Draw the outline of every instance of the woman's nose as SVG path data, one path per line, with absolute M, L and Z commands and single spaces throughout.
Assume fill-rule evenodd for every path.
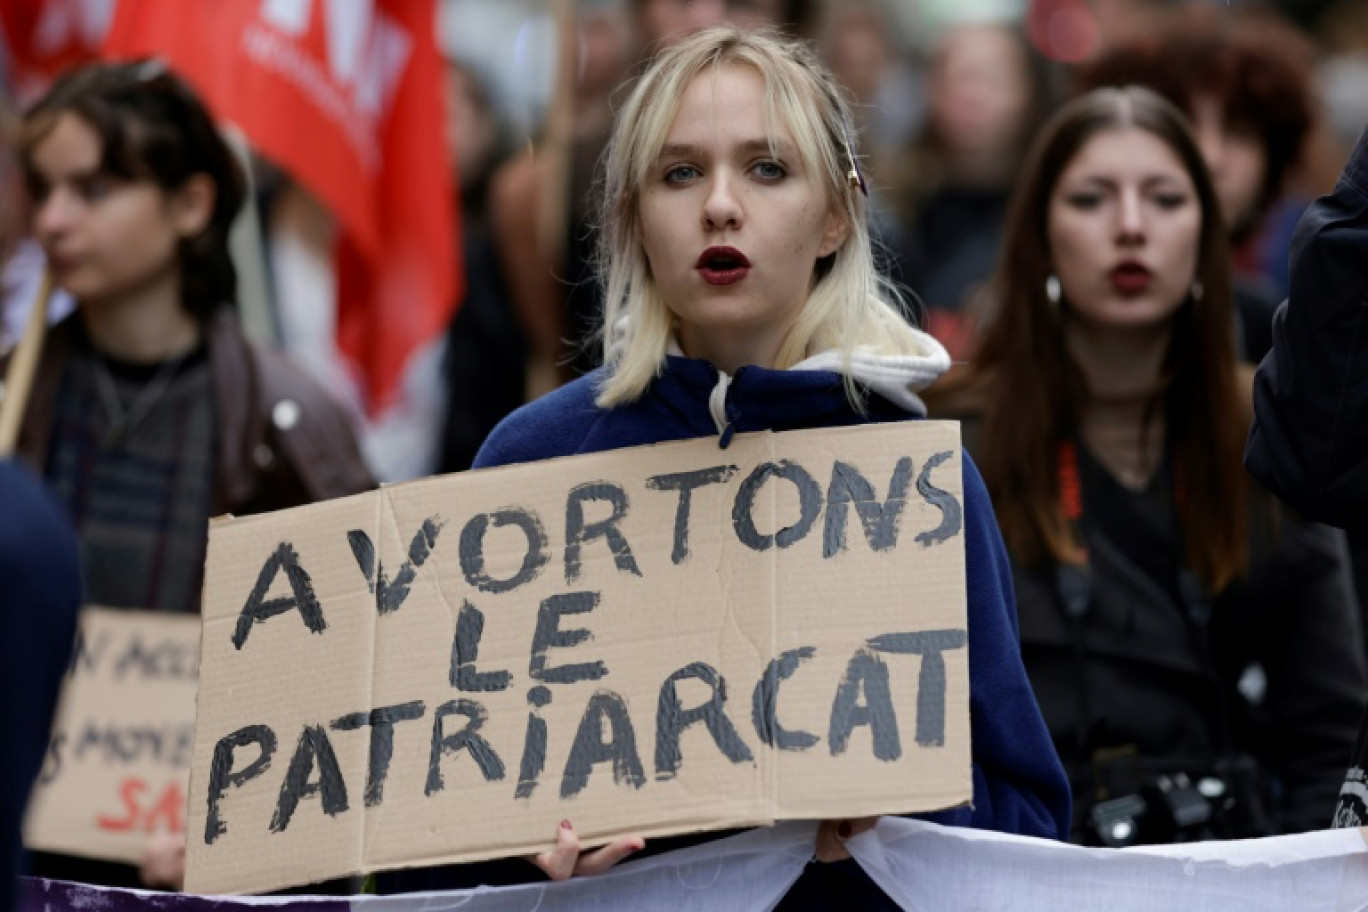
M 733 177 L 725 174 L 715 174 L 710 181 L 703 208 L 704 227 L 709 230 L 740 227 L 742 219 L 742 212 Z
M 1133 240 L 1139 238 L 1143 238 L 1145 231 L 1145 220 L 1142 202 L 1138 190 L 1128 190 L 1122 193 L 1118 210 L 1117 233 L 1120 238 Z
M 75 209 L 69 195 L 58 189 L 49 192 L 36 206 L 34 213 L 33 231 L 39 240 L 57 235 L 69 228 L 73 218 Z

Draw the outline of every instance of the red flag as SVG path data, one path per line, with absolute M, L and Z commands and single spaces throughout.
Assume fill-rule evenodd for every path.
M 61 71 L 96 59 L 103 43 L 116 0 L 0 0 L 0 23 L 8 65 L 8 79 L 20 103 L 25 104 L 39 96 Z
M 339 349 L 359 372 L 368 410 L 376 412 L 395 399 L 409 355 L 444 331 L 458 296 L 455 206 L 443 133 L 442 62 L 435 44 L 433 0 L 120 0 L 106 43 L 107 54 L 121 57 L 154 55 L 165 59 L 201 92 L 218 117 L 236 123 L 258 147 L 329 207 L 342 229 L 337 253 Z

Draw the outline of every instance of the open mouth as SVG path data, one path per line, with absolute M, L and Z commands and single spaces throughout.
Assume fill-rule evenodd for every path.
M 1122 294 L 1136 294 L 1147 290 L 1153 281 L 1153 274 L 1149 269 L 1138 263 L 1129 262 L 1118 265 L 1111 271 L 1110 278 L 1114 288 Z
M 706 283 L 714 285 L 730 285 L 743 279 L 748 272 L 751 264 L 744 254 L 734 248 L 726 247 L 710 247 L 702 253 L 696 262 L 696 268 Z

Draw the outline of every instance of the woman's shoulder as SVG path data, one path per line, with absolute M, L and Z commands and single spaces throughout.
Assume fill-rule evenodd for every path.
M 930 418 L 945 420 L 980 420 L 987 406 L 988 396 L 982 377 L 972 372 L 966 363 L 956 363 L 929 388 L 921 394 L 927 405 Z
M 264 459 L 257 454 L 277 452 L 297 478 L 311 502 L 372 490 L 376 483 L 361 453 L 357 423 L 349 409 L 284 351 L 248 339 L 229 321 L 216 321 L 209 344 L 218 420 L 226 432 L 255 443 L 241 451 L 252 454 L 252 459 L 232 461 L 219 468 L 233 491 L 260 472 L 268 472 L 275 459 Z M 270 509 L 297 506 L 293 493 L 270 503 Z M 234 390 L 255 389 L 254 400 L 236 401 Z
M 596 370 L 556 389 L 550 393 L 522 406 L 504 418 L 488 436 L 474 459 L 474 468 L 481 468 L 536 461 L 574 454 L 602 411 L 595 401 L 601 378 L 601 370 Z
M 954 421 L 960 423 L 962 443 L 967 453 L 977 449 L 987 405 L 988 397 L 980 378 L 970 376 L 967 366 L 963 364 L 956 364 L 929 389 L 922 394 L 928 410 L 928 417 L 933 420 Z

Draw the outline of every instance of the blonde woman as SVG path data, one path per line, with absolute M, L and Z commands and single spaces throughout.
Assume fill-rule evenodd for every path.
M 731 30 L 711 30 L 668 50 L 643 74 L 620 114 L 606 157 L 599 260 L 606 291 L 603 368 L 512 414 L 491 434 L 475 464 L 493 466 L 687 438 L 714 437 L 726 448 L 734 433 L 840 426 L 921 418 L 925 412 L 916 393 L 948 368 L 948 356 L 934 339 L 908 326 L 873 266 L 862 177 L 854 155 L 847 111 L 828 75 L 799 44 Z M 930 815 L 935 821 L 1050 837 L 1063 836 L 1068 822 L 1067 786 L 1021 666 L 1006 555 L 978 472 L 966 458 L 964 474 L 974 782 L 973 806 Z M 815 860 L 777 908 L 896 908 L 845 853 L 841 841 L 874 821 L 830 821 L 821 828 Z M 631 836 L 581 856 L 571 821 L 560 829 L 556 848 L 533 860 L 551 878 L 599 872 L 629 854 L 662 851 L 717 835 L 643 842 Z M 521 859 L 400 875 L 405 890 L 533 880 L 538 872 Z

